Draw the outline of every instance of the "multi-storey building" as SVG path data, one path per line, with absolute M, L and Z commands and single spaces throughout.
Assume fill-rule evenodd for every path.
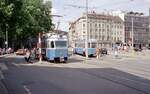
M 132 39 L 133 37 L 133 42 L 134 46 L 139 46 L 137 47 L 145 46 L 149 44 L 149 37 L 150 39 L 149 33 L 150 35 L 149 26 L 149 18 L 148 16 L 144 16 L 143 13 L 133 12 L 122 12 L 120 13 L 119 14 L 119 15 L 122 19 L 124 21 L 125 33 L 125 43 L 133 45 L 132 44 Z
M 88 24 L 87 22 L 86 15 L 83 15 L 83 16 L 79 18 L 75 21 L 71 23 L 70 22 L 69 35 L 69 44 L 74 47 L 77 40 L 84 40 L 86 37 L 86 33 L 88 37 L 88 41 L 95 40 L 97 41 L 97 46 L 100 47 L 111 47 L 113 42 L 114 43 L 119 42 L 124 43 L 125 40 L 124 35 L 124 26 L 123 22 L 119 16 L 114 16 L 101 14 L 91 13 L 92 14 L 88 14 Z

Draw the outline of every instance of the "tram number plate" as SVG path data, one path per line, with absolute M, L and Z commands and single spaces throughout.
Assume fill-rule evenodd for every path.
M 64 57 L 60 57 L 60 61 L 64 61 Z

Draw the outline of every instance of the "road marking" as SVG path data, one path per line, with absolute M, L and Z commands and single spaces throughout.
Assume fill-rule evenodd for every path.
M 3 70 L 8 70 L 8 68 L 4 63 L 0 63 L 0 69 Z
M 30 90 L 29 91 L 29 87 L 28 89 L 26 85 L 23 86 L 25 90 L 27 93 L 28 94 L 32 94 Z
M 0 80 L 4 79 L 4 76 L 1 70 L 0 72 Z

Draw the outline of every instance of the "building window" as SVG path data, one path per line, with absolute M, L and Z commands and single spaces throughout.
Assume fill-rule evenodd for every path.
M 85 24 L 83 24 L 83 27 L 85 27 Z
M 102 28 L 104 28 L 104 24 L 102 24 Z
M 86 22 L 86 20 L 83 20 L 83 22 Z
M 92 24 L 90 22 L 90 27 L 92 27 Z
M 51 41 L 51 48 L 54 48 L 54 43 L 55 42 Z
M 99 24 L 99 27 L 101 27 L 101 24 Z
M 97 29 L 95 29 L 95 32 L 97 32 Z
M 95 24 L 95 27 L 97 27 L 97 24 Z

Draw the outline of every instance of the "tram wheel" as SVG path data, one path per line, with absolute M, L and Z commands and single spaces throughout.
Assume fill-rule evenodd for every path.
M 64 64 L 68 63 L 67 62 L 67 60 L 63 61 Z
M 57 59 L 55 57 L 54 59 L 54 63 L 57 63 Z
M 83 56 L 86 56 L 86 54 L 87 53 L 83 52 Z

